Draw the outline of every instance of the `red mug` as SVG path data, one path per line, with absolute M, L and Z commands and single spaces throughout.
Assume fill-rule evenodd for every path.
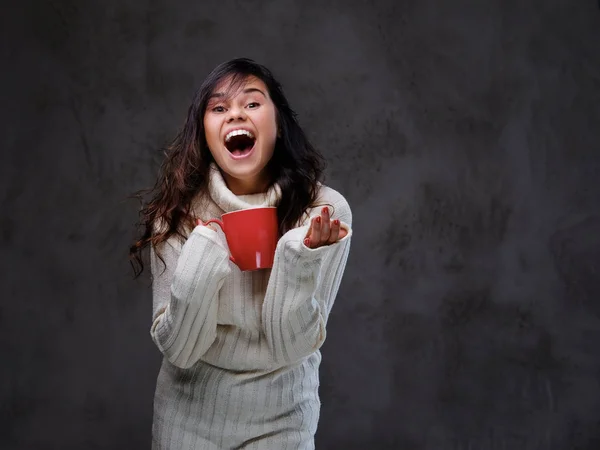
M 217 219 L 208 220 L 205 225 L 212 223 L 218 224 L 225 234 L 231 255 L 230 260 L 236 264 L 242 271 L 249 271 L 272 268 L 276 248 L 278 240 L 278 223 L 276 207 L 258 207 L 226 213 L 222 215 L 221 220 Z

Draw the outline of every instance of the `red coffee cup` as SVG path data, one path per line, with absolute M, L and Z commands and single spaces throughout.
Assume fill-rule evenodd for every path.
M 226 213 L 222 215 L 221 220 L 217 219 L 208 220 L 205 225 L 212 223 L 219 225 L 225 234 L 231 255 L 230 259 L 243 271 L 249 271 L 272 268 L 276 246 L 278 241 L 277 207 L 258 207 Z

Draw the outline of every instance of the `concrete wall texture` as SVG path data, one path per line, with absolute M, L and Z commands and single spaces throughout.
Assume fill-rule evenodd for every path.
M 322 368 L 322 410 L 317 449 L 588 450 L 600 448 L 600 159 L 600 10 L 596 0 L 501 0 L 271 1 L 16 1 L 3 8 L 1 156 L 0 199 L 0 329 L 2 356 L 0 375 L 0 447 L 4 449 L 149 449 L 153 392 L 160 356 L 149 338 L 151 295 L 147 278 L 133 282 L 127 258 L 138 206 L 126 196 L 153 183 L 163 147 L 183 122 L 192 94 L 213 66 L 232 57 L 248 56 L 270 67 L 282 83 L 304 129 L 329 160 L 327 183 L 345 194 L 353 209 L 355 238 L 345 277 L 330 321 Z

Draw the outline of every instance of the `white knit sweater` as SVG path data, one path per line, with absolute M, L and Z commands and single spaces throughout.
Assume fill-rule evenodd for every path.
M 325 326 L 340 284 L 348 255 L 351 237 L 351 211 L 345 199 L 333 189 L 321 185 L 318 204 L 333 206 L 332 218 L 339 218 L 348 235 L 334 244 L 314 249 L 307 248 L 302 242 L 308 231 L 309 218 L 320 213 L 320 207 L 309 210 L 299 226 L 284 234 L 278 242 L 273 269 L 242 273 L 230 260 L 224 235 L 202 226 L 193 229 L 184 243 L 172 236 L 159 250 L 165 264 L 158 259 L 153 248 L 151 255 L 151 268 L 153 280 L 153 322 L 150 335 L 164 356 L 157 382 L 154 404 L 153 449 L 312 449 L 319 415 L 318 370 L 321 359 L 319 350 L 325 339 Z M 210 198 L 193 200 L 194 214 L 204 220 L 220 216 L 224 213 L 256 206 L 275 206 L 280 199 L 280 189 L 275 185 L 265 194 L 236 196 L 227 187 L 219 171 L 213 165 L 209 182 Z

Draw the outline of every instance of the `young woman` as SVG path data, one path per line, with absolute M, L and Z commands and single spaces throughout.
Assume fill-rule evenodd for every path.
M 154 402 L 153 449 L 312 449 L 319 416 L 318 373 L 327 320 L 339 287 L 349 253 L 352 215 L 347 201 L 338 192 L 320 183 L 322 171 L 321 157 L 307 140 L 279 85 L 267 68 L 248 59 L 236 59 L 217 66 L 201 86 L 190 107 L 185 125 L 170 147 L 152 195 L 142 211 L 142 237 L 130 248 L 137 275 L 143 270 L 142 250 L 150 245 L 153 298 L 152 339 L 164 356 L 158 377 Z M 229 259 L 227 244 L 221 231 L 202 224 L 225 213 L 258 206 L 277 206 L 280 235 L 272 269 L 242 273 Z

